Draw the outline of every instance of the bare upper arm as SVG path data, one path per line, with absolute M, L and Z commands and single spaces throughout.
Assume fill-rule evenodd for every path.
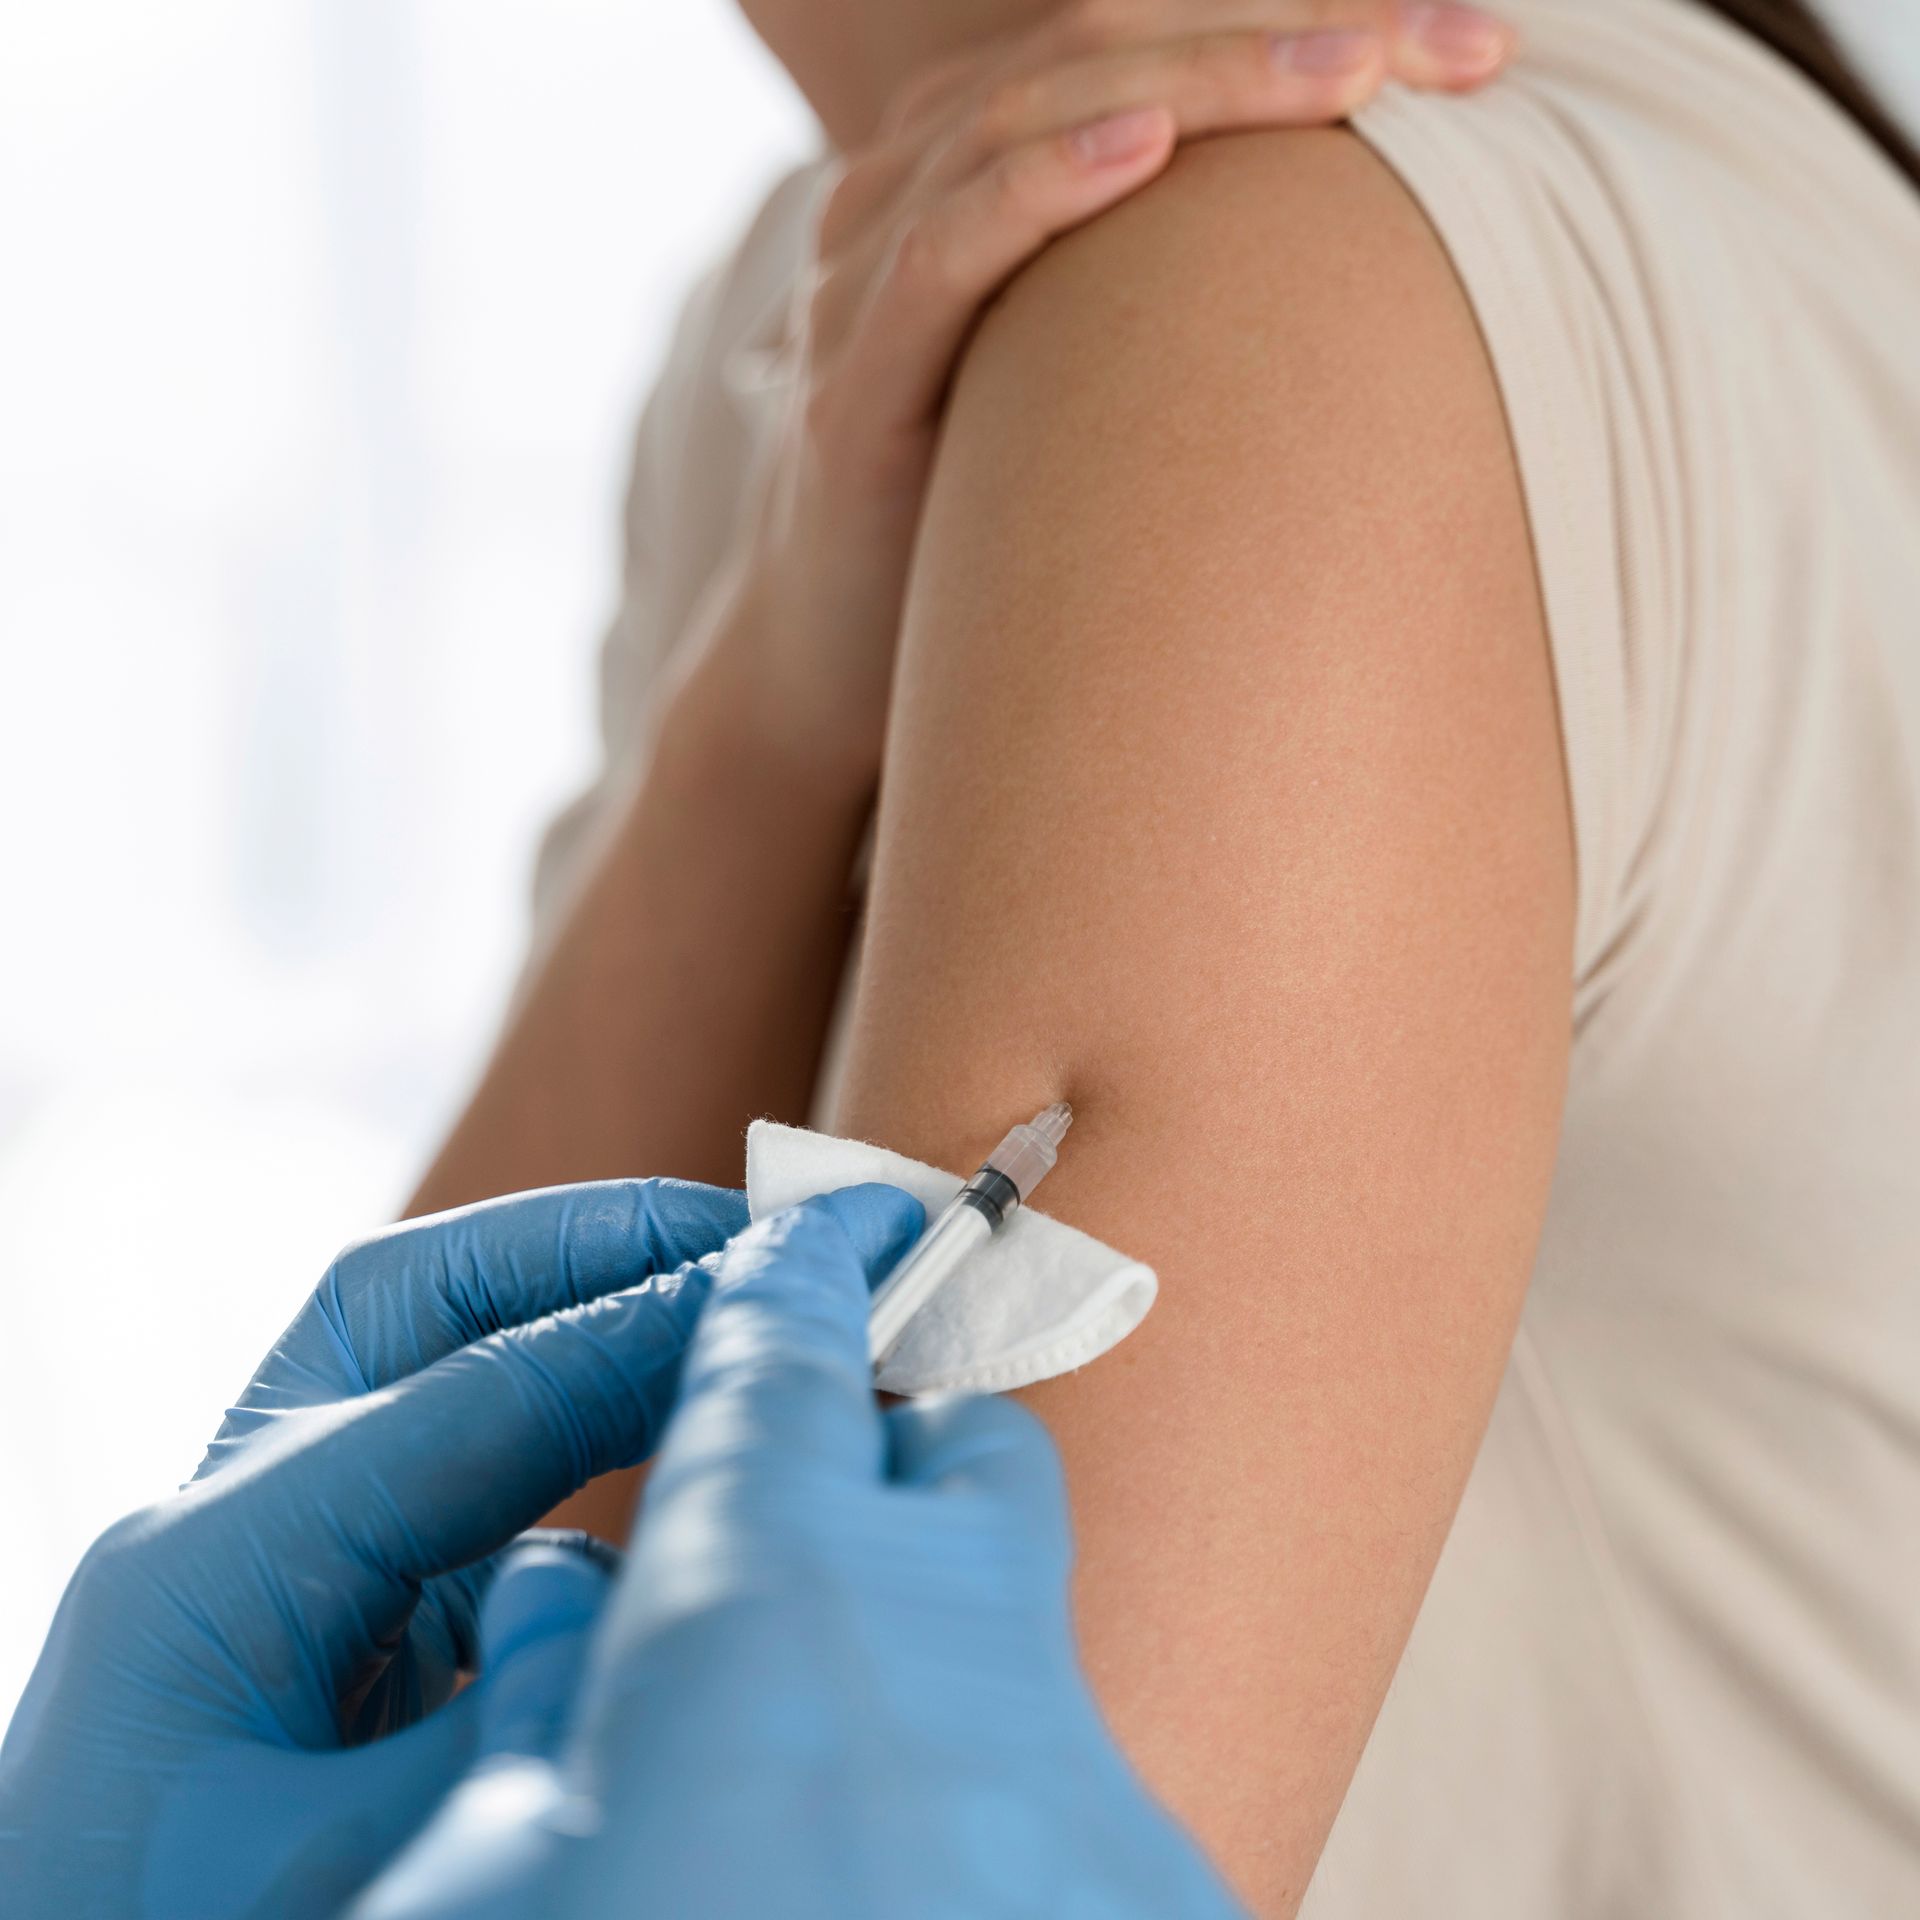
M 1347 133 L 1245 136 L 1189 148 L 1156 187 L 1043 257 L 986 320 L 956 387 L 916 567 L 882 792 L 880 839 L 840 1127 L 964 1171 L 1013 1119 L 1064 1095 L 1078 1115 L 1045 1207 L 1157 1266 L 1163 1294 L 1144 1328 L 1108 1360 L 1031 1393 L 1065 1449 L 1081 1547 L 1076 1602 L 1088 1667 L 1122 1742 L 1262 1912 L 1297 1903 L 1409 1629 L 1491 1406 L 1544 1212 L 1568 1047 L 1573 866 L 1547 651 L 1517 478 L 1490 367 L 1438 240 L 1380 162 Z

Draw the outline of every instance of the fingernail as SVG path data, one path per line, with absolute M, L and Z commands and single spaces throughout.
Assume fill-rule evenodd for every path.
M 1448 66 L 1482 68 L 1493 65 L 1505 55 L 1511 41 L 1505 24 L 1478 9 L 1444 0 L 1428 0 L 1405 7 L 1402 16 L 1402 30 L 1433 58 Z
M 1341 75 L 1358 71 L 1372 61 L 1378 44 L 1375 34 L 1362 30 L 1325 30 L 1302 33 L 1273 35 L 1271 44 L 1274 63 L 1293 72 L 1319 76 Z
M 1164 115 L 1161 109 L 1149 107 L 1125 111 L 1083 126 L 1072 135 L 1072 145 L 1077 156 L 1089 164 L 1106 165 L 1134 158 L 1155 146 L 1164 137 Z

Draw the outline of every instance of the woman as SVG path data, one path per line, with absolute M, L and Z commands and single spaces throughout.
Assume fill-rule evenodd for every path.
M 901 418 L 886 385 L 838 387 L 803 329 L 774 352 L 815 186 L 792 182 L 697 311 L 688 352 L 729 340 L 767 349 L 668 380 L 635 479 L 639 529 L 669 587 L 609 653 L 611 713 L 632 712 L 651 648 L 689 629 L 636 751 L 555 850 L 545 957 L 423 1200 L 668 1164 L 643 1102 L 662 1078 L 699 1090 L 681 1036 L 732 1030 L 747 1065 L 711 1102 L 712 1159 L 672 1170 L 732 1178 L 748 1112 L 806 1113 L 848 934 L 838 885 L 867 825 L 882 712 L 886 751 L 858 976 L 819 1114 L 830 1126 L 961 1167 L 1017 1112 L 1070 1096 L 1077 1126 L 1047 1206 L 1159 1268 L 1161 1305 L 1111 1362 L 1031 1393 L 1066 1451 L 1080 1539 L 1079 1621 L 1089 1667 L 1122 1742 L 1261 1913 L 1516 1916 L 1902 1914 L 1920 1910 L 1920 1636 L 1912 1622 L 1920 1480 L 1920 642 L 1920 165 L 1799 6 L 1780 0 L 1518 0 L 1525 57 L 1469 101 L 1390 92 L 1341 130 L 1207 140 L 1023 273 L 966 347 L 938 445 L 904 434 L 854 494 L 830 483 L 861 420 Z M 758 22 L 849 149 L 907 66 L 1058 11 L 1033 1 L 764 0 Z M 643 946 L 633 905 L 692 843 L 677 937 Z M 823 242 L 888 190 L 883 160 L 835 192 Z M 773 477 L 727 558 L 758 433 Z M 1130 161 L 1157 170 L 1174 129 L 1161 119 Z M 955 253 L 919 241 L 905 257 L 937 281 Z M 1002 86 L 999 125 L 1034 105 Z M 833 333 L 831 279 L 809 317 Z

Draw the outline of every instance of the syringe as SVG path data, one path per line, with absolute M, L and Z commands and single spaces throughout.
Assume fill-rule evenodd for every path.
M 965 1259 L 1000 1227 L 1055 1165 L 1058 1144 L 1073 1120 L 1070 1107 L 1063 1102 L 1050 1105 L 1029 1123 L 1014 1126 L 951 1203 L 936 1218 L 873 1294 L 870 1312 L 870 1355 L 877 1368 L 891 1355 L 913 1317 Z

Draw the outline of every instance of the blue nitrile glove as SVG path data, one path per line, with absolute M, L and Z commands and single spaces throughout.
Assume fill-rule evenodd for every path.
M 1007 1401 L 976 1399 L 876 1408 L 865 1334 L 867 1292 L 920 1225 L 919 1208 L 894 1189 L 874 1186 L 827 1196 L 757 1225 L 722 1254 L 624 1572 L 617 1577 L 548 1550 L 509 1558 L 488 1596 L 480 1628 L 489 1683 L 475 1767 L 422 1835 L 352 1910 L 353 1920 L 882 1920 L 1040 1920 L 1222 1920 L 1239 1912 L 1195 1847 L 1144 1791 L 1112 1743 L 1079 1672 L 1068 1612 L 1069 1533 L 1057 1458 L 1039 1423 Z
M 710 1275 L 692 1263 L 747 1223 L 743 1195 L 677 1181 L 569 1187 L 463 1210 L 385 1233 L 344 1253 L 261 1367 L 188 1487 L 111 1528 L 78 1570 L 0 1754 L 0 1902 L 9 1920 L 333 1915 L 412 1834 L 470 1762 L 485 1685 L 422 1720 L 474 1658 L 485 1561 L 593 1475 L 635 1462 L 652 1451 Z M 351 1739 L 417 1722 L 367 1746 Z

